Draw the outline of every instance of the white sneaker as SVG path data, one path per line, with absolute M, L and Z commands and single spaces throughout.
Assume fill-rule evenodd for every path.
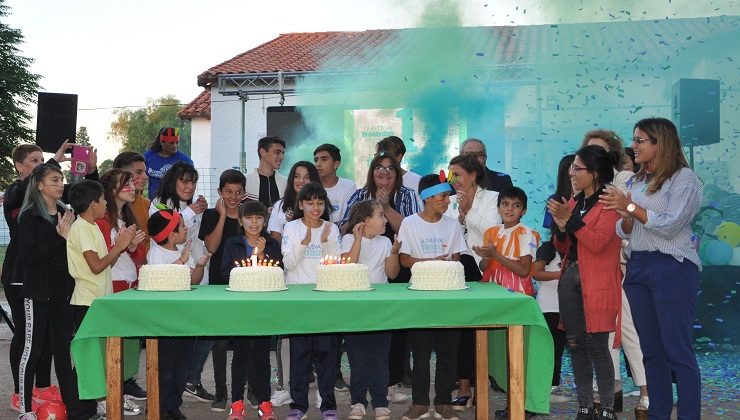
M 390 403 L 399 403 L 407 401 L 408 397 L 404 392 L 403 394 L 400 384 L 396 384 L 388 387 L 388 393 L 387 397 Z
M 552 403 L 563 403 L 571 401 L 571 398 L 565 395 L 561 387 L 559 386 L 554 386 L 551 388 L 550 401 Z
M 351 409 L 348 416 L 348 419 L 357 420 L 365 419 L 364 418 L 366 414 L 366 410 L 365 406 L 361 403 L 356 403 L 351 406 Z
M 281 388 L 283 387 L 278 387 L 274 392 L 270 399 L 271 404 L 272 403 L 273 407 L 277 407 L 292 403 L 293 401 L 288 390 Z
M 391 411 L 386 407 L 379 407 L 374 409 L 374 414 L 375 420 L 390 420 L 391 418 Z
M 128 396 L 124 395 L 123 400 L 123 414 L 127 416 L 133 416 L 141 414 L 141 409 L 138 404 L 134 403 Z M 97 402 L 97 415 L 106 415 L 107 410 L 106 401 L 102 400 Z

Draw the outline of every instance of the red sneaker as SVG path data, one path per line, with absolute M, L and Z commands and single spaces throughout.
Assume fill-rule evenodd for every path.
M 273 407 L 271 402 L 267 401 L 261 403 L 258 408 L 258 414 L 261 420 L 277 420 L 277 418 L 273 412 Z
M 23 412 L 22 411 L 20 407 L 20 398 L 19 394 L 15 393 L 11 394 L 11 399 L 9 408 L 19 413 Z M 40 404 L 39 403 L 32 399 L 32 411 L 36 412 L 38 409 Z
M 62 401 L 62 397 L 59 388 L 55 385 L 51 385 L 46 388 L 38 388 L 34 387 L 32 395 L 33 395 L 33 399 L 37 402 L 54 401 Z
M 232 403 L 229 414 L 226 420 L 244 420 L 246 415 L 246 410 L 242 399 L 237 401 Z

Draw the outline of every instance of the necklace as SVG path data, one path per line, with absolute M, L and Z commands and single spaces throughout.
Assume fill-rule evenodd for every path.
M 584 197 L 584 200 L 580 210 L 579 211 L 580 216 L 583 216 L 586 212 L 586 200 Z

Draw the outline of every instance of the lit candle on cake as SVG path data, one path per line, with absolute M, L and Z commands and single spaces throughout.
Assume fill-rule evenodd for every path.
M 253 254 L 250 258 L 251 264 L 253 266 L 257 266 L 258 264 L 257 251 L 255 247 Z

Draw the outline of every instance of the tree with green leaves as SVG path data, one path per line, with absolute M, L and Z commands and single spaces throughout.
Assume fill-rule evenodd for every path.
M 177 114 L 182 108 L 177 98 L 172 95 L 168 95 L 157 99 L 147 101 L 147 107 L 135 110 L 124 109 L 113 111 L 116 118 L 111 125 L 110 135 L 115 139 L 121 141 L 122 145 L 121 151 L 133 151 L 143 153 L 148 149 L 161 128 L 166 127 L 180 128 L 180 142 L 179 149 L 185 153 L 190 155 L 190 121 L 180 119 Z
M 91 146 L 90 139 L 88 132 L 85 126 L 80 126 L 76 134 L 75 143 L 79 145 L 86 146 Z
M 34 142 L 34 132 L 26 124 L 30 121 L 31 117 L 26 108 L 29 104 L 34 103 L 39 86 L 40 75 L 30 72 L 29 68 L 34 60 L 21 56 L 18 46 L 24 41 L 20 30 L 12 28 L 2 21 L 9 15 L 9 7 L 4 4 L 4 0 L 0 0 L 0 189 L 3 189 L 17 177 L 10 157 L 13 148 L 21 142 Z

